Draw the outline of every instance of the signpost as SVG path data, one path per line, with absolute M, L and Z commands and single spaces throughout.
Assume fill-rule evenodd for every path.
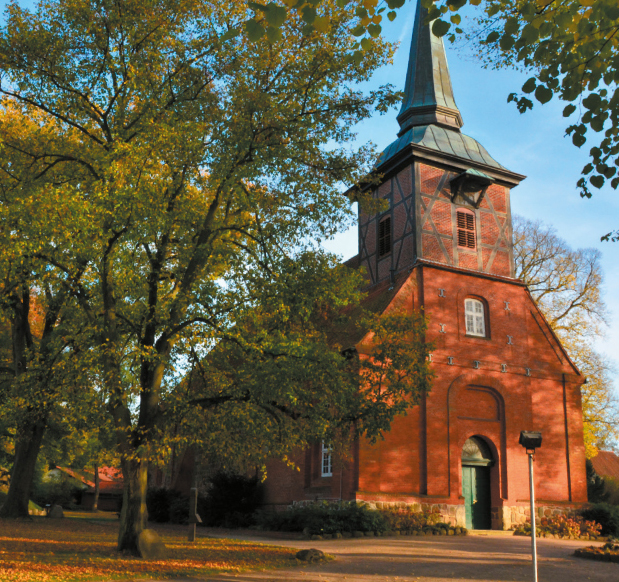
M 198 491 L 196 487 L 190 488 L 189 515 L 189 526 L 188 541 L 194 542 L 196 537 L 196 524 L 202 522 L 201 518 L 197 513 L 197 505 Z

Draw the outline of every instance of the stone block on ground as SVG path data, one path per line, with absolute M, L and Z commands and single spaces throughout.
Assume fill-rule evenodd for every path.
M 60 519 L 64 518 L 64 513 L 62 507 L 59 505 L 52 505 L 47 515 L 48 518 L 55 519 Z
M 311 563 L 322 561 L 326 558 L 323 552 L 317 549 L 308 549 L 306 550 L 301 550 L 296 554 L 296 558 L 301 561 L 305 561 Z
M 167 556 L 167 548 L 154 530 L 146 529 L 138 535 L 138 548 L 142 558 L 151 560 L 165 559 Z

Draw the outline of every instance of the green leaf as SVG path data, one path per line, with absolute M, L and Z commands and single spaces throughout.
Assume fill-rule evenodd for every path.
M 264 11 L 267 22 L 273 27 L 278 27 L 282 26 L 286 19 L 287 15 L 287 10 L 283 7 L 271 2 L 266 7 Z M 267 31 L 267 37 L 268 35 L 268 29 Z
M 533 78 L 530 78 L 524 83 L 522 87 L 522 91 L 525 93 L 531 93 L 535 90 L 537 81 L 535 77 L 531 77 Z
M 594 109 L 601 104 L 601 98 L 599 94 L 595 93 L 592 93 L 585 97 L 582 102 L 587 109 Z
M 401 8 L 404 4 L 406 0 L 387 0 L 387 6 L 391 9 Z
M 520 37 L 521 41 L 528 45 L 535 43 L 539 37 L 539 31 L 536 27 L 531 24 L 527 24 L 522 30 Z
M 373 44 L 371 40 L 370 39 L 366 37 L 361 40 L 361 46 L 363 50 L 369 50 L 371 49 Z
M 504 34 L 501 38 L 499 44 L 501 50 L 506 51 L 507 51 L 513 47 L 515 42 L 513 36 L 512 36 L 508 34 Z
M 345 8 L 348 3 L 348 0 L 337 0 L 336 3 L 339 8 Z
M 449 30 L 451 26 L 450 23 L 446 22 L 441 19 L 438 19 L 433 22 L 432 27 L 432 31 L 437 37 L 441 37 L 445 35 Z
M 592 176 L 589 180 L 591 184 L 595 187 L 599 189 L 603 186 L 605 182 L 605 178 L 604 177 L 599 175 L 594 175 L 596 176 Z
M 266 30 L 266 34 L 267 38 L 270 43 L 275 43 L 282 39 L 282 33 L 280 28 L 269 26 Z
M 512 17 L 507 19 L 504 26 L 504 30 L 505 34 L 509 35 L 513 35 L 519 30 L 520 26 L 520 22 L 517 17 Z
M 574 133 L 573 137 L 572 135 L 572 140 L 573 144 L 577 147 L 581 147 L 586 141 L 586 137 L 582 134 L 578 133 Z
M 590 122 L 590 126 L 595 132 L 599 132 L 603 130 L 606 117 L 602 116 L 603 115 L 599 115 L 593 117 Z
M 315 19 L 317 14 L 315 9 L 313 7 L 309 6 L 305 6 L 302 11 L 302 20 L 308 24 L 312 24 L 313 23 Z
M 487 44 L 491 44 L 495 42 L 500 38 L 500 33 L 496 30 L 489 33 L 484 42 Z
M 452 23 L 458 25 L 461 21 L 461 17 L 459 14 L 455 14 L 450 17 L 451 24 Z
M 361 63 L 365 57 L 363 51 L 358 50 L 353 53 L 352 57 L 352 61 L 357 65 Z
M 245 22 L 245 27 L 247 34 L 248 38 L 251 42 L 255 42 L 263 36 L 265 32 L 264 28 L 254 19 L 251 19 Z
M 570 104 L 566 106 L 563 111 L 563 115 L 564 117 L 568 117 L 576 110 L 576 106 L 574 104 Z
M 364 26 L 358 25 L 358 26 L 353 29 L 352 28 L 351 34 L 357 37 L 364 35 L 366 30 Z
M 397 14 L 395 11 L 391 11 L 387 13 L 387 18 L 388 16 L 389 21 L 393 21 L 396 18 Z
M 594 164 L 589 163 L 583 168 L 582 173 L 586 175 L 592 172 L 594 168 L 593 165 Z
M 372 38 L 376 38 L 380 36 L 382 29 L 383 28 L 379 25 L 375 24 L 372 24 L 368 25 L 368 32 Z
M 463 7 L 467 2 L 467 0 L 447 0 L 447 6 L 448 4 L 450 10 L 455 11 L 456 11 Z
M 224 42 L 236 37 L 241 33 L 241 28 L 239 27 L 234 27 L 230 29 L 219 38 L 220 42 Z
M 535 97 L 539 102 L 543 104 L 549 102 L 553 95 L 553 91 L 542 85 L 539 85 L 535 90 Z

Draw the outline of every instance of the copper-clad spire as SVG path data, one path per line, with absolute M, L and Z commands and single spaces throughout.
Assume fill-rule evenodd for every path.
M 462 118 L 454 99 L 443 41 L 432 33 L 429 24 L 423 24 L 428 12 L 418 0 L 409 59 L 403 104 L 397 119 L 401 128 L 398 135 L 402 135 L 410 128 L 416 126 L 436 125 L 458 131 L 463 124 Z

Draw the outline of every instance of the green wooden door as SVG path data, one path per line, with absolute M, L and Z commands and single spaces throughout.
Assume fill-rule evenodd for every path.
M 469 529 L 491 529 L 490 481 L 490 472 L 489 467 L 481 466 L 462 466 L 462 493 L 465 500 L 465 511 L 466 527 Z

